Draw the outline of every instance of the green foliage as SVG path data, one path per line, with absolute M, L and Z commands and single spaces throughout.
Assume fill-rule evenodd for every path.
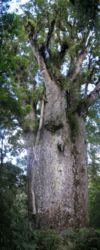
M 36 229 L 33 233 L 33 238 L 37 246 L 37 249 L 42 250 L 59 250 L 63 249 L 63 240 L 59 233 L 57 233 L 57 232 L 53 230 L 49 230 L 45 231 L 46 230 L 37 230 L 36 232 Z
M 32 246 L 34 250 L 99 250 L 100 246 L 100 231 L 99 231 L 92 229 L 88 229 L 82 228 L 84 229 L 76 230 L 68 229 L 63 232 L 64 233 L 59 233 L 53 230 L 43 231 L 45 230 L 39 230 L 31 231 L 31 248 Z M 26 246 L 25 244 L 25 248 L 21 248 L 26 250 Z M 31 249 L 27 244 L 28 249 Z
M 90 226 L 92 226 L 96 228 L 100 228 L 100 163 L 99 165 L 100 160 L 98 156 L 98 152 L 97 149 L 93 149 L 92 147 L 90 157 L 91 155 L 91 161 L 89 165 L 89 210 L 90 222 Z
M 80 27 L 83 27 L 81 26 L 86 25 L 86 22 L 89 26 L 90 24 L 90 28 L 95 22 L 97 17 L 98 1 L 90 0 L 86 1 L 88 0 L 80 1 L 82 0 L 78 0 L 74 1 L 74 6 L 76 11 L 76 15 L 79 19 Z
M 77 230 L 67 229 L 64 233 L 63 238 L 64 236 L 64 242 L 68 248 L 68 250 L 99 250 L 100 246 L 100 232 L 98 231 L 93 230 L 95 229 L 89 229 L 83 228 L 79 230 Z
M 16 249 L 25 249 L 18 246 L 17 247 L 16 246 L 16 242 L 18 244 L 16 241 L 21 238 L 23 234 L 23 229 L 22 231 L 23 226 L 25 228 L 24 233 L 25 235 L 26 225 L 28 223 L 27 218 L 27 197 L 25 193 L 25 188 L 26 178 L 23 174 L 23 172 L 20 168 L 15 166 L 10 163 L 5 163 L 7 164 L 1 164 L 0 167 L 0 248 L 4 250 L 11 249 L 11 250 Z M 26 218 L 26 220 L 24 223 L 24 218 Z M 19 244 L 22 244 L 21 243 L 19 240 Z M 27 237 L 27 232 L 26 235 Z
M 25 133 L 26 131 L 26 133 L 30 131 L 31 132 L 36 133 L 38 129 L 39 122 L 38 119 L 34 119 L 36 120 L 34 122 L 33 119 L 30 117 L 29 116 L 31 115 L 27 116 L 23 123 L 23 129 Z
M 23 111 L 23 109 L 21 105 L 21 99 L 18 94 L 16 87 L 15 81 L 16 63 L 16 53 L 18 52 L 17 37 L 17 36 L 21 37 L 25 36 L 23 34 L 21 22 L 19 17 L 14 14 L 6 14 L 6 13 L 2 15 L 1 22 L 2 27 L 1 28 L 1 36 L 2 40 L 1 45 L 0 56 L 2 59 L 0 66 L 1 75 L 0 80 L 0 89 L 1 87 L 0 96 L 0 107 L 1 105 L 0 120 L 1 120 L 3 124 L 8 125 L 4 123 L 6 123 L 8 117 L 8 124 L 11 119 L 12 121 L 11 126 L 14 120 L 10 118 L 14 115 L 14 118 L 18 120 L 19 116 L 21 118 Z M 5 115 L 5 110 L 6 112 L 6 118 Z M 20 25 L 20 30 L 19 28 Z
M 95 187 L 92 183 L 92 185 L 89 189 L 89 208 L 90 222 L 90 226 L 93 226 L 95 228 L 99 228 L 100 230 L 100 177 L 98 177 L 98 181 L 96 182 L 99 182 L 99 187 L 97 187 L 97 183 Z
M 39 103 L 37 102 L 42 99 L 42 98 L 45 93 L 45 89 L 43 84 L 41 84 L 41 85 L 36 87 L 33 91 L 32 93 L 32 97 L 35 103 Z
M 90 226 L 97 228 L 100 228 L 100 127 L 99 123 L 100 117 L 100 111 L 99 109 L 100 105 L 99 100 L 90 108 L 89 113 L 89 117 L 87 121 L 87 133 L 89 146 L 88 149 L 89 158 L 88 171 L 89 186 L 88 191 L 89 197 L 88 201 L 89 211 L 89 220 Z
M 71 111 L 71 109 L 68 114 L 68 117 L 71 131 L 71 138 L 73 142 L 75 140 L 73 139 L 77 136 L 78 130 L 78 125 L 79 127 L 78 123 L 77 118 L 74 112 L 75 111 Z
M 100 141 L 100 124 L 99 126 L 100 122 L 100 103 L 99 98 L 98 100 L 89 110 L 89 119 L 87 121 L 87 126 L 86 124 L 87 128 L 88 137 L 88 141 L 92 146 L 92 144 L 95 145 L 99 145 Z

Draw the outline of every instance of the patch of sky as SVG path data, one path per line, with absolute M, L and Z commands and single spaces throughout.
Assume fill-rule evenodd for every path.
M 14 137 L 16 141 L 17 135 L 22 133 L 22 130 L 18 127 L 17 129 L 12 131 L 12 129 L 10 132 L 10 129 L 8 134 L 8 130 L 3 128 L 0 128 L 0 150 L 2 147 L 3 161 L 4 163 L 8 162 L 12 162 L 11 163 L 20 167 L 23 168 L 24 171 L 26 167 L 26 151 L 24 146 L 24 142 L 22 136 L 19 136 L 19 139 L 17 141 L 18 144 L 13 148 L 11 140 L 15 140 L 14 139 Z M 22 160 L 23 162 L 25 164 L 22 164 Z M 11 139 L 12 137 L 13 139 Z
M 19 14 L 23 14 L 22 5 L 26 4 L 28 1 L 29 0 L 12 0 L 10 4 L 9 12 L 13 13 L 11 12 L 17 12 Z
M 35 75 L 35 80 L 37 84 L 37 86 L 41 85 L 43 82 L 43 78 L 41 73 L 40 70 L 38 70 L 36 76 Z
M 69 68 L 69 62 L 67 61 L 68 62 L 64 62 L 61 66 L 61 73 L 63 76 L 67 76 Z
M 3 86 L 2 87 L 2 88 L 7 89 L 9 90 L 9 94 L 10 93 L 12 98 L 16 100 L 18 100 L 18 98 L 15 93 L 14 91 L 14 87 L 12 82 L 11 84 L 11 80 L 8 76 L 6 80 L 8 81 L 6 82 L 5 82 Z
M 70 13 L 69 13 L 69 15 L 68 15 L 68 21 L 70 24 L 74 25 L 75 19 L 74 17 L 72 17 L 72 15 L 70 15 Z M 69 11 L 70 12 L 70 11 Z
M 94 90 L 95 86 L 95 84 L 93 84 L 89 83 L 87 87 L 87 95 L 91 93 L 90 92 Z M 81 93 L 84 97 L 86 87 L 86 83 L 84 83 L 81 87 Z

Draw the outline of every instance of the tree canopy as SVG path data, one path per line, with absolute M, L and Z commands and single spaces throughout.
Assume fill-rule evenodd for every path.
M 45 60 L 46 64 L 51 76 L 58 81 L 62 88 L 65 87 L 67 91 L 70 91 L 73 79 L 75 81 L 80 78 L 80 87 L 85 84 L 85 85 L 94 84 L 94 78 L 96 84 L 98 81 L 97 75 L 98 71 L 98 35 L 97 29 L 99 16 L 98 13 L 98 3 L 93 1 L 88 1 L 84 1 L 84 3 L 77 1 L 33 1 L 26 4 L 26 24 L 31 42 L 40 50 Z M 84 89 L 86 93 L 88 87 Z M 75 91 L 79 92 L 78 89 Z
M 38 69 L 37 63 L 32 55 L 27 35 L 25 33 L 25 29 L 27 29 L 31 42 L 34 43 L 41 53 L 44 59 L 49 72 L 52 78 L 55 79 L 59 86 L 66 90 L 67 101 L 67 105 L 70 106 L 70 112 L 74 109 L 80 109 L 80 106 L 85 106 L 85 111 L 87 108 L 96 97 L 96 93 L 99 89 L 99 63 L 98 48 L 99 44 L 98 25 L 99 20 L 98 9 L 98 1 L 84 1 L 83 3 L 79 1 L 61 1 L 30 1 L 23 7 L 24 11 L 24 15 L 22 18 L 14 14 L 8 14 L 4 12 L 1 18 L 1 34 L 2 38 L 1 57 L 2 58 L 1 69 L 2 76 L 1 77 L 1 105 L 2 109 L 1 116 L 2 121 L 8 118 L 4 116 L 5 108 L 11 122 L 24 115 L 27 110 L 31 109 L 32 102 L 30 99 L 33 92 L 34 104 L 35 106 L 43 91 L 39 85 L 39 91 L 36 79 L 43 84 L 43 78 L 39 76 L 40 73 Z M 92 88 L 93 92 L 89 95 Z M 72 95 L 76 92 L 76 95 Z

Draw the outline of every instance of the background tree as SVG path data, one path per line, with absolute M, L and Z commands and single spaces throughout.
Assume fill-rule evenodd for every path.
M 88 168 L 89 186 L 89 211 L 90 221 L 90 225 L 96 228 L 99 228 L 100 226 L 100 222 L 99 224 L 100 218 L 100 208 L 99 210 L 100 204 L 100 198 L 99 200 L 100 194 L 100 163 L 99 165 L 100 159 L 100 128 L 99 123 L 100 117 L 99 106 L 100 108 L 99 100 L 98 100 L 89 111 L 89 118 L 87 122 L 88 141 L 88 147 L 89 161 Z
M 26 105 L 23 104 L 23 97 L 25 90 L 23 94 L 21 87 L 19 87 L 17 79 L 18 70 L 22 67 L 24 71 L 22 75 L 27 77 L 24 69 L 28 67 L 28 48 L 26 49 L 24 30 L 22 27 L 22 23 L 20 17 L 15 14 L 10 14 L 6 12 L 7 10 L 5 7 L 0 18 L 1 30 L 1 43 L 0 56 L 2 59 L 0 66 L 1 75 L 0 80 L 0 205 L 0 248 L 4 250 L 32 249 L 34 246 L 30 241 L 30 228 L 28 217 L 28 211 L 27 206 L 28 206 L 26 185 L 27 181 L 25 173 L 22 169 L 22 167 L 25 171 L 25 159 L 22 159 L 21 153 L 24 148 L 22 138 L 22 125 L 24 117 L 27 113 L 26 109 Z M 16 165 L 12 164 L 12 160 L 16 161 Z M 24 54 L 24 49 L 27 52 Z M 21 58 L 21 53 L 25 55 L 23 55 Z
M 1 46 L 0 55 L 2 59 L 0 66 L 1 75 L 0 80 L 0 162 L 2 166 L 0 169 L 0 174 L 2 178 L 3 172 L 3 166 L 5 169 L 5 161 L 11 165 L 11 160 L 14 160 L 18 166 L 25 169 L 26 165 L 25 159 L 22 155 L 22 151 L 24 152 L 25 147 L 23 144 L 23 133 L 22 129 L 27 130 L 27 116 L 31 111 L 31 106 L 33 97 L 34 95 L 34 104 L 35 106 L 41 95 L 42 88 L 38 88 L 34 91 L 35 82 L 34 78 L 37 71 L 37 65 L 35 65 L 29 44 L 26 38 L 25 32 L 22 24 L 21 17 L 15 14 L 8 13 L 5 4 L 4 6 L 5 8 L 2 10 L 2 14 L 0 18 L 1 30 Z M 35 128 L 35 124 L 31 125 Z

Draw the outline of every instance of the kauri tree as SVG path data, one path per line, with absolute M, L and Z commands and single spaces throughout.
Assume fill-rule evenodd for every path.
M 25 13 L 24 20 L 25 29 L 28 35 L 34 56 L 38 65 L 42 80 L 43 88 L 43 92 L 41 96 L 40 104 L 35 105 L 33 97 L 31 104 L 31 110 L 28 114 L 27 119 L 27 128 L 25 131 L 25 138 L 27 143 L 28 163 L 29 188 L 30 204 L 35 226 L 39 227 L 62 228 L 70 226 L 85 226 L 87 222 L 87 146 L 85 124 L 89 108 L 96 101 L 100 87 L 98 72 L 98 17 L 98 1 L 67 1 L 63 0 L 51 1 L 42 0 L 40 1 L 32 1 L 24 6 Z M 40 114 L 38 114 L 38 106 L 41 106 Z
M 17 45 L 17 53 L 21 57 L 14 69 L 17 84 L 16 87 L 21 94 L 22 105 L 27 111 L 24 115 L 23 121 L 21 121 L 27 152 L 28 169 L 29 205 L 35 227 L 45 227 L 62 229 L 69 226 L 78 227 L 85 226 L 87 222 L 87 144 L 85 124 L 89 109 L 96 102 L 100 88 L 98 62 L 99 62 L 98 51 L 98 1 L 90 1 L 52 0 L 34 0 L 28 2 L 24 8 L 23 22 L 27 35 L 27 41 L 25 44 L 25 49 L 20 49 L 21 44 Z M 23 59 L 25 55 L 28 59 L 30 54 L 31 56 L 31 63 L 29 62 L 26 73 L 26 67 L 27 63 L 23 65 Z M 34 59 L 30 53 L 29 44 L 31 45 Z M 17 38 L 13 37 L 15 43 Z

